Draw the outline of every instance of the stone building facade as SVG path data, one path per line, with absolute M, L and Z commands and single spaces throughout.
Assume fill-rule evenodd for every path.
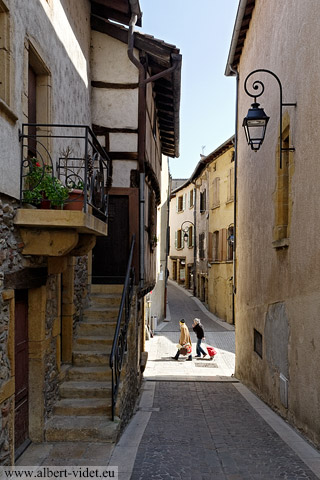
M 319 90 L 318 57 L 319 30 L 317 19 L 320 12 L 320 4 L 315 0 L 300 2 L 282 1 L 240 0 L 225 74 L 238 76 L 237 133 L 236 151 L 237 171 L 237 197 L 236 238 L 237 274 L 235 302 L 236 306 L 236 376 L 319 447 L 320 441 L 318 364 L 320 359 L 319 339 L 320 271 L 317 241 L 320 225 L 319 219 L 318 184 L 319 171 L 318 150 L 319 140 L 318 129 L 320 105 L 319 97 L 314 93 Z M 255 97 L 269 118 L 263 143 L 257 152 L 252 151 L 246 141 L 242 124 Z M 247 76 L 256 69 L 262 70 L 251 76 L 247 84 L 249 96 L 243 88 Z M 282 89 L 282 124 L 280 120 L 280 85 Z M 282 165 L 280 165 L 280 148 L 282 148 Z M 282 135 L 282 146 L 280 142 L 280 131 Z
M 155 267 L 154 236 L 160 192 L 161 155 L 179 156 L 178 137 L 181 57 L 177 48 L 110 22 L 114 20 L 128 26 L 132 18 L 141 26 L 141 13 L 138 1 L 111 1 L 109 9 L 100 1 L 81 0 L 77 2 L 49 0 L 30 0 L 21 6 L 7 0 L 0 0 L 0 50 L 0 137 L 2 147 L 0 157 L 0 418 L 1 422 L 0 461 L 1 465 L 13 465 L 16 457 L 32 442 L 68 440 L 83 440 L 85 409 L 72 410 L 62 402 L 70 388 L 77 396 L 83 380 L 84 361 L 90 361 L 91 375 L 99 357 L 106 366 L 109 353 L 105 346 L 85 333 L 91 327 L 111 330 L 109 325 L 93 323 L 96 314 L 107 320 L 116 309 L 113 304 L 92 310 L 92 295 L 99 296 L 99 281 L 92 287 L 95 268 L 92 252 L 98 237 L 106 238 L 111 231 L 112 201 L 109 205 L 109 225 L 106 220 L 106 195 L 125 199 L 129 224 L 122 233 L 123 246 L 136 234 L 133 262 L 136 272 L 128 334 L 128 350 L 125 358 L 116 412 L 124 424 L 131 415 L 139 390 L 143 368 L 143 297 L 155 285 Z M 81 211 L 28 208 L 21 202 L 26 191 L 33 190 L 25 179 L 37 167 L 66 183 L 68 174 L 63 162 L 71 161 L 74 183 L 81 178 L 84 197 L 88 199 Z M 172 135 L 160 140 L 167 114 L 156 114 L 162 103 L 161 88 L 175 92 L 173 96 Z M 152 76 L 171 67 L 172 74 L 152 82 Z M 75 418 L 75 428 L 66 430 L 65 415 Z M 109 426 L 106 420 L 93 412 L 92 422 Z M 105 250 L 96 250 L 95 259 L 105 257 Z M 102 392 L 106 387 L 104 382 L 110 373 L 103 371 Z M 149 59 L 153 67 L 144 67 L 143 60 Z M 91 341 L 93 352 L 85 350 Z M 144 86 L 139 86 L 143 75 L 146 80 Z

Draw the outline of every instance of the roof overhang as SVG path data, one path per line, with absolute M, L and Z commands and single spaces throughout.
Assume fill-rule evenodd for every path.
M 206 156 L 202 156 L 200 160 L 196 166 L 194 171 L 188 180 L 187 180 L 181 185 L 175 189 L 171 193 L 171 197 L 175 196 L 177 192 L 186 187 L 191 183 L 193 183 L 201 174 L 208 164 L 215 160 L 231 148 L 234 147 L 234 139 L 235 139 L 234 135 L 227 140 L 212 152 Z
M 155 99 L 160 136 L 162 154 L 171 157 L 179 157 L 180 121 L 181 72 L 182 58 L 180 51 L 176 46 L 168 44 L 163 41 L 139 32 L 134 32 L 134 47 L 138 49 L 145 55 L 148 68 L 148 72 L 150 76 L 158 74 L 176 65 L 176 68 L 169 74 L 153 81 L 153 88 Z M 128 29 L 97 17 L 93 16 L 91 20 L 92 28 L 97 31 L 111 36 L 127 44 L 128 44 Z
M 225 76 L 234 76 L 236 70 L 239 63 L 242 51 L 252 15 L 253 10 L 255 6 L 255 0 L 239 0 L 239 4 L 232 37 L 227 63 L 225 70 Z
M 91 0 L 92 15 L 93 14 L 105 19 L 115 21 L 121 23 L 125 25 L 129 25 L 130 20 L 133 14 L 137 16 L 137 21 L 136 25 L 141 27 L 142 23 L 142 13 L 140 7 L 139 0 Z

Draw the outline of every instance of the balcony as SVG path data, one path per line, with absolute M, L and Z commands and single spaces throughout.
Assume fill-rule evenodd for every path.
M 24 246 L 22 252 L 26 255 L 42 255 L 50 257 L 64 257 L 68 255 L 85 255 L 95 246 L 96 236 L 107 236 L 108 202 L 108 190 L 112 185 L 111 170 L 111 162 L 107 154 L 92 131 L 88 126 L 75 125 L 23 124 L 21 137 L 20 205 L 15 218 L 15 225 L 19 227 Z

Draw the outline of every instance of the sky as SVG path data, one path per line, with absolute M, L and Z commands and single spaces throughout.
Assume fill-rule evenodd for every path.
M 235 124 L 235 96 L 236 84 L 234 78 L 224 76 L 232 35 L 239 0 L 162 0 L 140 0 L 140 6 L 143 13 L 142 28 L 136 27 L 138 31 L 149 34 L 168 43 L 176 45 L 180 50 L 182 57 L 181 99 L 180 112 L 180 158 L 170 159 L 170 172 L 173 178 L 189 178 L 193 172 L 200 158 L 200 154 L 208 155 L 234 134 Z

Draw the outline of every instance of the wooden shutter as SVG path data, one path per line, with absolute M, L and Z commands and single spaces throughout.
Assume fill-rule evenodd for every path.
M 178 233 L 179 232 L 175 231 L 175 247 L 177 250 L 177 243 Z
M 213 250 L 213 234 L 214 233 L 210 232 L 208 234 L 208 243 L 207 254 L 208 260 L 210 263 L 213 259 L 213 254 L 212 256 Z
M 218 261 L 221 262 L 223 257 L 223 239 L 222 230 L 219 230 L 218 241 Z
M 226 261 L 227 259 L 227 229 L 222 229 L 222 261 Z

